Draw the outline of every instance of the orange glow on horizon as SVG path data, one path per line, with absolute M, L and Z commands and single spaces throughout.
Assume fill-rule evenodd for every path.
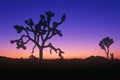
M 88 47 L 84 46 L 80 47 L 81 46 L 77 47 L 78 46 L 74 47 L 76 44 L 73 44 L 73 46 L 68 46 L 68 45 L 61 48 L 65 53 L 66 54 L 63 54 L 64 59 L 79 58 L 83 59 L 88 57 L 91 56 L 101 56 L 106 57 L 106 55 L 104 51 L 105 50 L 100 49 L 99 46 L 94 48 L 95 47 L 91 48 L 91 46 L 86 46 Z M 22 58 L 20 57 L 25 58 L 29 58 L 29 57 L 31 54 L 31 46 L 29 46 L 26 50 L 20 49 L 16 49 L 15 46 L 17 45 L 12 46 L 11 44 L 8 45 L 4 47 L 4 45 L 0 50 L 0 56 L 4 56 L 14 58 Z M 57 52 L 56 54 L 53 50 L 52 52 L 54 53 L 50 54 L 49 52 L 49 48 L 47 49 L 48 48 L 44 49 L 43 59 L 58 59 L 59 57 Z M 110 53 L 114 53 L 114 58 L 120 59 L 120 54 L 119 47 L 115 47 L 114 45 L 110 47 Z M 35 51 L 33 55 L 37 57 L 39 57 L 39 53 L 38 49 L 35 49 Z M 59 46 L 61 45 L 56 45 Z M 10 46 L 12 47 L 9 47 Z
M 80 59 L 78 58 L 83 59 L 84 59 L 90 56 L 101 56 L 106 57 L 106 54 L 104 52 L 100 53 L 102 52 L 94 53 L 93 54 L 91 53 L 92 54 L 87 53 L 74 53 L 70 52 L 72 53 L 67 53 L 63 54 L 64 59 L 76 59 L 74 58 Z M 0 53 L 0 56 L 4 56 L 12 58 L 30 58 L 28 57 L 32 54 L 28 53 L 24 53 L 18 52 L 16 53 L 8 53 L 10 54 L 6 53 Z M 53 54 L 48 53 L 44 53 L 43 55 L 43 59 L 59 59 L 59 57 L 57 53 L 51 53 Z M 120 56 L 117 52 L 115 55 L 114 53 L 114 57 L 118 59 L 120 58 Z M 38 57 L 39 55 L 39 53 L 35 53 L 34 56 Z

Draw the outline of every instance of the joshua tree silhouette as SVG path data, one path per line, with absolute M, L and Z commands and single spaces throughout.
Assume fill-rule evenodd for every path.
M 25 46 L 28 42 L 32 41 L 34 44 L 33 49 L 32 47 L 32 52 L 31 52 L 33 55 L 34 51 L 34 50 L 37 46 L 39 50 L 39 59 L 42 60 L 43 58 L 43 50 L 44 48 L 48 48 L 49 46 L 50 50 L 50 53 L 52 53 L 51 49 L 52 50 L 53 50 L 57 53 L 59 53 L 59 56 L 62 60 L 63 58 L 62 53 L 64 53 L 60 48 L 56 48 L 51 44 L 53 43 L 50 43 L 46 44 L 47 41 L 53 37 L 53 36 L 58 35 L 61 37 L 62 37 L 61 29 L 60 31 L 58 28 L 58 26 L 64 22 L 66 18 L 66 16 L 67 15 L 63 14 L 60 21 L 58 22 L 54 21 L 53 24 L 51 21 L 54 16 L 54 13 L 50 11 L 47 11 L 44 15 L 40 15 L 40 19 L 38 23 L 36 25 L 31 18 L 29 20 L 25 20 L 25 22 L 27 25 L 26 27 L 19 25 L 14 25 L 14 27 L 17 31 L 17 33 L 21 33 L 23 31 L 26 33 L 22 35 L 21 36 L 19 39 L 9 41 L 12 43 L 16 43 L 17 47 L 17 49 L 21 48 L 26 49 L 26 46 Z
M 29 59 L 37 59 L 37 56 L 36 58 L 33 54 L 29 56 Z
M 107 56 L 107 59 L 109 59 L 109 49 L 110 45 L 114 42 L 113 39 L 108 38 L 110 37 L 105 37 L 104 40 L 103 38 L 101 42 L 100 40 L 99 46 L 102 47 L 100 48 L 104 50 Z
M 114 54 L 112 53 L 110 53 L 110 59 L 113 60 L 114 60 Z

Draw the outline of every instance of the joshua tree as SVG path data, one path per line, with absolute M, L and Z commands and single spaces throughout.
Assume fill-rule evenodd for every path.
M 107 59 L 109 59 L 109 49 L 110 45 L 114 42 L 113 39 L 108 38 L 110 37 L 105 37 L 104 40 L 103 38 L 101 42 L 100 40 L 99 46 L 102 47 L 100 48 L 104 50 L 107 56 Z
M 29 59 L 37 59 L 37 57 L 35 57 L 32 53 L 29 57 Z
M 113 60 L 114 60 L 114 54 L 112 53 L 110 53 L 110 59 Z
M 60 48 L 56 48 L 51 44 L 53 43 L 47 43 L 49 44 L 45 43 L 54 36 L 57 35 L 59 35 L 61 38 L 62 36 L 61 30 L 58 29 L 58 26 L 64 22 L 66 18 L 66 16 L 67 15 L 63 14 L 60 21 L 58 22 L 54 21 L 54 22 L 51 21 L 54 16 L 54 13 L 50 11 L 48 11 L 43 15 L 44 14 L 40 15 L 40 19 L 38 23 L 35 24 L 31 18 L 27 20 L 25 20 L 25 22 L 26 26 L 16 25 L 14 25 L 14 27 L 17 31 L 18 34 L 19 32 L 19 34 L 24 32 L 19 39 L 9 41 L 12 43 L 16 43 L 17 47 L 16 47 L 17 49 L 21 48 L 26 49 L 26 46 L 25 46 L 29 41 L 30 43 L 30 41 L 34 43 L 32 50 L 31 54 L 32 53 L 33 54 L 34 53 L 34 49 L 37 47 L 39 50 L 39 59 L 42 60 L 43 58 L 43 49 L 46 48 L 50 48 L 50 55 L 52 52 L 51 50 L 53 50 L 57 53 L 59 53 L 59 56 L 62 60 L 63 58 L 62 53 L 64 53 Z

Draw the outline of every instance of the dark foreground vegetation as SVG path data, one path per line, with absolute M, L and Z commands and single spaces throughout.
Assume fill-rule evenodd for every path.
M 83 80 L 87 80 L 85 79 L 91 80 L 95 79 L 96 80 L 101 79 L 99 80 L 104 80 L 105 78 L 114 80 L 119 79 L 120 79 L 120 60 L 114 59 L 116 60 L 108 60 L 103 57 L 97 56 L 91 56 L 85 59 L 67 59 L 59 60 L 61 59 L 48 60 L 38 61 L 38 59 L 13 59 L 4 57 L 0 57 L 0 74 L 1 78 L 9 78 L 13 79 L 13 78 L 17 79 L 21 79 L 25 78 L 29 79 L 44 79 L 42 80 L 49 79 L 49 80 L 54 79 L 58 80 L 61 79 L 70 79 L 77 80 L 75 79 Z

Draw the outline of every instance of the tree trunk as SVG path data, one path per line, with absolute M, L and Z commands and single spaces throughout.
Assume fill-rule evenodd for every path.
M 107 56 L 107 59 L 109 59 L 109 48 L 107 48 L 107 54 L 106 52 Z
M 108 60 L 109 58 L 109 53 L 106 53 L 107 57 Z
M 39 60 L 43 60 L 43 48 L 40 48 L 39 51 Z

